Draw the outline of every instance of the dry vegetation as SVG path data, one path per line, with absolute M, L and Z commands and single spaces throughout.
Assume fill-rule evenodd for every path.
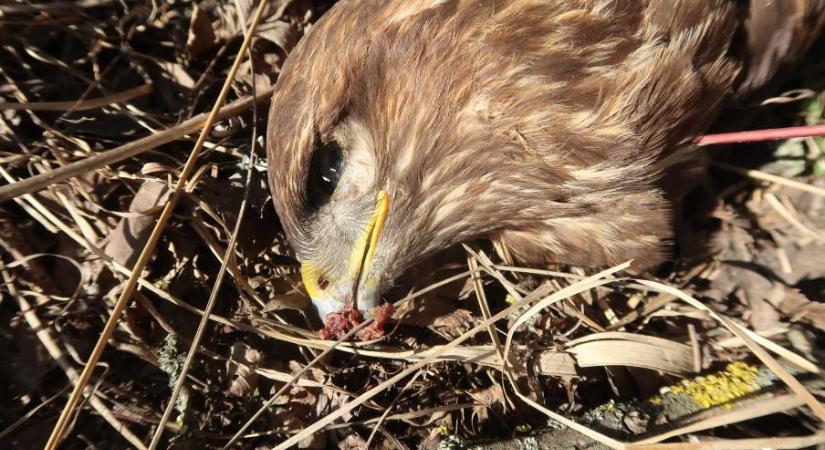
M 91 390 L 68 429 L 62 448 L 147 448 L 156 434 L 160 448 L 362 448 L 436 448 L 441 440 L 509 439 L 565 424 L 577 432 L 557 436 L 558 448 L 586 448 L 580 432 L 608 447 L 623 448 L 631 441 L 684 443 L 684 449 L 824 446 L 822 393 L 805 380 L 819 377 L 825 325 L 825 142 L 820 137 L 707 149 L 715 153 L 714 196 L 695 195 L 682 219 L 681 262 L 636 280 L 621 266 L 596 274 L 569 267 L 546 272 L 502 266 L 495 251 L 481 244 L 457 249 L 453 264 L 440 261 L 394 294 L 400 318 L 384 338 L 371 342 L 337 342 L 319 339 L 317 318 L 301 312 L 308 304 L 267 194 L 262 148 L 269 91 L 289 50 L 332 1 L 272 0 L 232 83 L 227 105 L 206 137 L 178 203 L 91 378 Z M 0 447 L 28 449 L 43 447 L 111 312 L 166 200 L 180 177 L 197 135 L 237 55 L 255 6 L 250 0 L 117 2 L 109 0 L 85 0 L 74 2 L 0 4 L 0 176 L 9 184 L 41 174 L 66 174 L 71 179 L 33 178 L 24 195 L 2 190 L 0 211 Z M 708 407 L 742 396 L 752 397 L 744 413 L 729 405 L 675 420 L 667 411 L 640 410 L 613 428 L 592 417 L 599 407 L 655 397 L 662 387 L 745 360 L 783 381 L 764 392 L 762 384 L 727 397 L 739 385 L 725 381 Z M 821 123 L 823 110 L 824 45 L 819 45 L 785 86 L 791 91 L 765 103 L 754 128 Z M 215 304 L 168 421 L 161 420 L 210 297 Z M 720 439 L 751 439 L 734 443 L 713 444 Z

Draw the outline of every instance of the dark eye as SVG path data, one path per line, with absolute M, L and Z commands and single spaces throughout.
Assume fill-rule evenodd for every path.
M 308 205 L 313 209 L 321 206 L 329 201 L 338 184 L 343 169 L 344 161 L 344 152 L 340 145 L 334 140 L 327 142 L 319 142 L 315 149 L 312 159 L 308 181 Z

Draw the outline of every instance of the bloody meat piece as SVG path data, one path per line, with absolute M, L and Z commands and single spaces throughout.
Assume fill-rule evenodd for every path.
M 328 315 L 324 327 L 319 334 L 322 339 L 326 339 L 333 338 L 338 339 L 354 328 L 363 321 L 360 311 L 349 305 L 339 313 L 333 313 Z M 384 335 L 384 326 L 395 310 L 393 304 L 384 304 L 373 309 L 372 312 L 374 319 L 373 323 L 358 332 L 356 336 L 358 340 L 372 340 L 380 338 Z
M 358 339 L 364 341 L 377 339 L 383 337 L 385 333 L 384 327 L 390 317 L 391 317 L 395 310 L 393 304 L 385 303 L 373 309 L 372 313 L 374 320 L 370 325 L 357 333 Z
M 322 339 L 326 339 L 333 338 L 338 339 L 362 322 L 361 312 L 355 308 L 350 304 L 342 311 L 335 313 L 328 314 L 326 319 L 325 326 L 319 333 Z

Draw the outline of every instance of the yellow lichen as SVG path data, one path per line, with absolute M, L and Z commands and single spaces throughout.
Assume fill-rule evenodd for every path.
M 607 412 L 611 412 L 615 410 L 616 408 L 616 406 L 614 400 L 610 400 L 605 406 L 605 411 Z
M 728 365 L 724 371 L 704 377 L 698 377 L 693 380 L 684 380 L 680 383 L 667 389 L 662 394 L 678 395 L 683 394 L 690 397 L 699 407 L 704 409 L 720 405 L 729 408 L 729 402 L 759 390 L 761 387 L 757 380 L 758 368 L 742 362 L 736 362 Z M 661 399 L 657 398 L 654 404 L 661 403 Z

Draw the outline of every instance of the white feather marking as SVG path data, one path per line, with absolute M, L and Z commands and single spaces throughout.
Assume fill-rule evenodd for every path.
M 409 0 L 401 3 L 402 7 L 391 14 L 387 19 L 387 24 L 392 24 L 403 21 L 412 16 L 417 15 L 446 3 L 451 0 Z

